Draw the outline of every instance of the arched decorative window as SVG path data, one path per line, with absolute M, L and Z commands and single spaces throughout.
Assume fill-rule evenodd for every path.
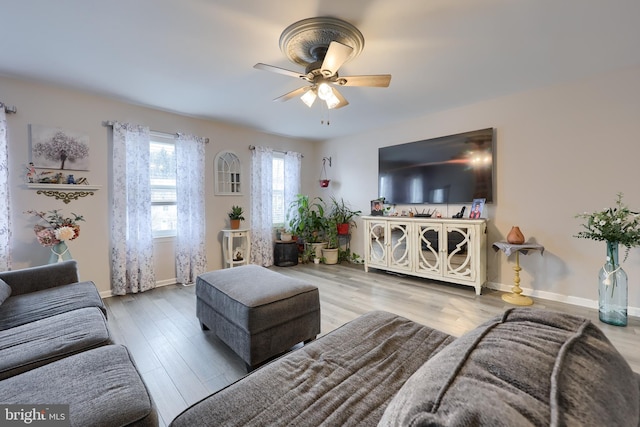
M 242 173 L 240 160 L 236 154 L 230 151 L 221 151 L 216 156 L 214 161 L 215 189 L 215 195 L 241 195 L 243 186 L 242 181 Z

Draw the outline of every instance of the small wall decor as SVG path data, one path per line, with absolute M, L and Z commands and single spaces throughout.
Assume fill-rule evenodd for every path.
M 62 170 L 78 170 L 89 171 L 89 140 L 88 136 L 79 132 L 61 129 L 59 128 L 32 124 L 29 125 L 30 137 L 31 161 L 36 168 L 44 168 Z
M 482 217 L 484 206 L 486 199 L 482 198 L 483 199 L 474 199 L 472 203 L 471 209 L 469 214 L 469 218 L 472 219 L 477 219 L 482 218 Z
M 332 161 L 331 157 L 323 157 L 322 162 L 322 168 L 319 181 L 321 189 L 322 188 L 326 188 L 328 187 L 330 183 L 330 179 L 328 179 L 326 169 L 326 164 L 327 160 L 329 163 L 329 167 L 331 167 Z
M 243 184 L 241 184 L 243 180 L 240 159 L 234 152 L 228 151 L 220 151 L 216 156 L 214 160 L 214 187 L 215 195 L 242 195 L 242 191 L 241 191 Z

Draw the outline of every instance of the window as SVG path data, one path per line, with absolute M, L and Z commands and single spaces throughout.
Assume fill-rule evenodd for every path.
M 176 236 L 177 215 L 176 192 L 176 164 L 175 141 L 170 137 L 155 135 L 152 132 L 150 144 L 150 171 L 152 228 L 154 237 Z
M 286 211 L 284 189 L 285 189 L 284 180 L 284 154 L 273 152 L 272 169 L 272 219 L 274 227 L 280 227 L 284 226 L 286 218 Z
M 216 155 L 214 162 L 215 178 L 215 195 L 241 195 L 241 166 L 239 158 L 235 153 L 228 151 L 222 151 Z

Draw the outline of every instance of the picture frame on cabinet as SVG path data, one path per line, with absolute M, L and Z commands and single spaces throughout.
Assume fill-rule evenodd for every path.
M 380 216 L 384 215 L 384 204 L 383 200 L 377 199 L 373 199 L 375 200 L 371 200 L 371 216 Z
M 472 204 L 469 215 L 470 220 L 471 219 L 479 219 L 483 217 L 483 212 L 486 199 L 482 198 L 478 198 L 480 199 L 473 199 Z

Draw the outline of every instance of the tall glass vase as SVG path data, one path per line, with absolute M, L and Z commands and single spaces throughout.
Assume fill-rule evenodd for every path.
M 51 254 L 49 260 L 49 264 L 57 263 L 63 261 L 72 259 L 70 252 L 65 242 L 61 240 L 61 242 L 55 245 L 50 248 Z
M 607 258 L 605 263 L 599 273 L 599 319 L 603 322 L 613 325 L 620 326 L 627 326 L 628 285 L 628 277 L 625 271 L 621 267 L 619 263 L 618 252 L 619 246 L 618 242 L 613 242 L 607 241 Z

